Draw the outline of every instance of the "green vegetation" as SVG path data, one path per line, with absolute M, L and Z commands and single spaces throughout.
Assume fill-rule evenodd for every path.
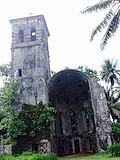
M 4 77 L 6 80 L 9 76 L 10 78 L 11 66 L 10 64 L 9 64 L 2 64 L 4 65 L 0 65 L 0 76 Z
M 11 156 L 13 155 L 7 156 L 0 156 L 0 160 L 119 160 L 120 158 L 118 157 L 112 157 L 111 154 L 102 153 L 98 153 L 94 155 L 89 155 L 70 157 L 71 156 L 59 158 L 56 155 L 52 154 L 48 154 L 36 153 L 26 152 L 22 154 L 17 156 Z
M 7 156 L 0 156 L 0 160 L 58 160 L 57 156 L 53 154 L 49 154 L 37 153 L 33 153 L 28 152 L 24 153 L 18 156 L 11 156 L 13 155 Z
M 120 158 L 118 157 L 112 157 L 111 154 L 102 153 L 98 153 L 94 155 L 89 155 L 74 157 L 70 157 L 72 158 L 68 157 L 61 158 L 58 160 L 120 160 Z
M 1 111 L 0 124 L 0 130 L 4 135 L 4 144 L 8 144 L 15 140 L 18 136 L 24 136 L 26 135 L 30 137 L 35 138 L 38 136 L 42 139 L 43 138 L 49 138 L 50 134 L 50 120 L 51 122 L 54 118 L 55 109 L 52 107 L 47 107 L 41 103 L 34 105 L 29 105 L 25 104 L 22 106 L 22 110 L 18 112 L 15 112 L 14 108 L 11 105 L 14 98 L 14 95 L 12 98 L 13 92 L 13 91 L 11 87 L 11 83 L 9 83 L 7 82 L 4 87 L 2 93 L 6 93 L 4 94 L 6 95 L 2 94 L 0 97 L 0 99 L 3 99 L 0 102 Z M 37 134 L 40 133 L 40 135 Z
M 0 66 L 0 77 L 1 75 L 4 79 L 4 84 L 2 88 L 0 90 L 0 134 L 4 135 L 3 145 L 4 144 L 11 144 L 15 141 L 18 136 L 24 136 L 26 135 L 30 137 L 35 138 L 39 135 L 37 134 L 40 133 L 39 138 L 46 138 L 48 139 L 50 135 L 50 120 L 51 122 L 54 118 L 55 109 L 54 108 L 50 106 L 44 106 L 41 101 L 39 104 L 33 105 L 29 105 L 25 104 L 22 106 L 22 110 L 18 112 L 18 110 L 16 113 L 16 109 L 14 103 L 18 100 L 20 95 L 19 94 L 18 88 L 19 84 L 11 78 L 10 77 L 10 66 L 8 65 L 2 65 L 4 66 Z
M 50 123 L 54 118 L 55 113 L 55 109 L 54 108 L 50 106 L 46 106 L 41 102 L 38 104 L 32 105 L 24 104 L 19 112 L 16 112 L 15 108 L 14 107 L 14 103 L 19 97 L 18 86 L 19 84 L 11 79 L 9 73 L 10 75 L 9 69 L 9 67 L 7 71 L 7 67 L 3 66 L 4 67 L 0 67 L 0 76 L 4 76 L 4 86 L 1 88 L 0 93 L 0 131 L 4 137 L 4 144 L 12 144 L 16 145 L 17 139 L 20 136 L 27 136 L 33 139 L 35 139 L 39 136 L 40 139 L 49 139 L 50 135 Z M 113 62 L 109 60 L 105 60 L 102 66 L 101 77 L 101 79 L 105 81 L 107 85 L 106 86 L 105 93 L 109 109 L 111 114 L 114 122 L 112 126 L 112 139 L 115 144 L 111 146 L 110 151 L 111 155 L 116 156 L 120 156 L 119 149 L 120 151 L 120 116 L 114 112 L 115 110 L 120 113 L 120 103 L 118 103 L 118 102 L 120 98 L 120 93 L 119 70 L 116 70 L 117 64 L 117 63 L 113 64 Z M 41 154 L 25 153 L 21 155 L 16 157 L 8 156 L 4 156 L 0 157 L 1 160 L 15 160 L 13 159 L 21 160 L 25 159 L 34 160 L 42 160 L 39 156 Z M 84 159 L 82 160 L 88 159 L 92 160 L 97 159 L 102 160 L 111 158 L 110 157 L 110 155 L 106 154 L 98 154 L 94 155 L 85 157 L 67 158 L 59 158 L 62 160 L 67 160 L 71 159 L 73 160 Z M 98 75 L 96 70 L 90 69 L 89 67 L 85 66 L 79 66 L 78 69 L 79 70 L 84 73 L 97 78 L 98 79 L 100 79 Z M 115 88 L 116 84 L 119 85 L 117 89 Z M 49 160 L 50 160 L 51 153 L 49 156 L 47 154 Z M 46 160 L 44 157 L 43 155 L 40 156 L 43 156 L 43 160 Z M 53 158 L 52 160 L 58 160 Z M 115 120 L 117 120 L 117 123 L 114 121 Z M 33 159 L 36 158 L 37 156 L 37 159 Z M 40 133 L 40 135 L 37 134 Z
M 113 157 L 120 157 L 120 143 L 115 143 L 117 144 L 113 144 L 109 149 L 110 154 L 111 153 Z
M 101 79 L 105 82 L 104 90 L 105 92 L 106 98 L 110 113 L 113 119 L 113 121 L 117 119 L 118 122 L 120 118 L 118 114 L 117 114 L 116 115 L 115 108 L 117 111 L 117 113 L 119 112 L 120 106 L 118 102 L 120 98 L 120 83 L 119 79 L 120 75 L 120 70 L 117 69 L 117 60 L 114 64 L 112 60 L 107 59 L 105 60 L 104 61 L 102 65 L 102 70 L 100 72 Z
M 112 126 L 112 139 L 113 143 L 120 143 L 120 123 L 113 123 Z
M 91 76 L 96 77 L 99 81 L 99 77 L 97 71 L 92 69 L 87 66 L 79 66 L 77 69 L 83 73 L 84 73 Z
M 5 139 L 4 140 L 4 144 L 8 144 L 11 143 L 10 133 L 11 125 L 14 113 L 14 109 L 13 109 L 12 105 L 14 101 L 17 97 L 18 96 L 17 89 L 17 83 L 9 79 L 4 81 L 4 86 L 1 88 L 0 93 L 0 131 L 3 135 L 4 134 Z
M 120 158 L 120 123 L 116 122 L 118 123 L 113 123 L 112 126 L 112 140 L 113 144 L 108 150 L 112 155 L 112 156 L 116 157 L 119 156 Z
M 120 97 L 120 83 L 119 78 L 120 74 L 120 70 L 117 70 L 117 61 L 114 63 L 108 59 L 106 60 L 105 60 L 102 66 L 101 75 L 101 79 L 105 81 L 106 84 L 106 88 L 104 89 L 106 97 L 107 102 L 109 109 L 111 115 L 114 123 L 112 125 L 112 137 L 111 135 L 113 145 L 109 148 L 109 152 L 113 155 L 111 156 L 120 156 L 120 113 L 120 105 L 119 101 Z M 117 89 L 116 87 L 117 85 Z M 116 122 L 117 120 L 117 124 Z
M 54 118 L 55 109 L 52 107 L 46 107 L 41 101 L 41 103 L 34 105 L 28 105 L 26 104 L 22 106 L 22 110 L 17 114 L 14 116 L 10 127 L 10 135 L 12 138 L 13 139 L 17 138 L 17 136 L 22 136 L 26 135 L 30 137 L 35 138 L 38 136 L 42 139 L 46 138 L 48 139 L 50 135 L 50 120 L 51 122 Z

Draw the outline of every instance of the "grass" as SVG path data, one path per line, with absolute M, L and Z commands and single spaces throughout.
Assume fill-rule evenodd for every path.
M 69 157 L 59 158 L 59 160 L 120 160 L 120 157 L 113 157 L 109 154 L 103 153 L 98 153 L 94 155 L 91 155 L 87 156 L 89 155 L 83 156 L 73 157 Z
M 52 154 L 47 154 L 31 153 L 24 153 L 20 155 L 16 157 L 17 156 L 0 156 L 0 160 L 120 160 L 120 157 L 113 157 L 109 154 L 104 153 L 100 153 L 92 155 L 88 155 L 82 156 L 78 155 L 70 157 L 66 157 L 58 158 L 54 155 Z
M 57 156 L 53 154 L 49 154 L 39 153 L 25 152 L 24 153 L 16 156 L 9 155 L 5 155 L 1 156 L 3 155 L 0 156 L 0 160 L 58 160 Z

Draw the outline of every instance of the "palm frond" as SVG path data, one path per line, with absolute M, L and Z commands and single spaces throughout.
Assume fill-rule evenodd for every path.
M 106 91 L 104 88 L 105 97 L 106 95 L 107 102 L 110 102 L 111 100 L 110 91 L 111 93 L 110 89 L 106 89 Z
M 102 67 L 103 70 L 107 70 L 107 71 L 111 69 L 113 65 L 113 61 L 112 61 L 109 59 L 105 59 L 103 64 Z
M 90 41 L 92 41 L 95 35 L 99 32 L 101 32 L 101 30 L 105 28 L 108 24 L 108 23 L 111 19 L 114 14 L 113 13 L 111 9 L 108 14 L 107 14 L 103 20 L 93 31 L 90 38 Z
M 109 108 L 110 110 L 111 115 L 113 119 L 113 121 L 117 119 L 118 122 L 120 118 L 120 111 L 119 110 L 112 107 L 113 108 Z
M 108 27 L 106 32 L 102 40 L 102 42 L 100 46 L 100 47 L 102 51 L 105 47 L 110 37 L 111 38 L 117 30 L 119 25 L 120 19 L 120 11 L 119 9 L 116 15 L 115 15 L 111 21 L 109 26 Z
M 116 70 L 117 75 L 120 76 L 120 70 Z
M 120 103 L 118 102 L 117 104 L 116 102 L 113 106 L 112 104 L 112 108 L 116 109 L 120 111 Z
M 114 73 L 113 75 L 113 79 L 117 82 L 116 83 L 118 82 L 119 84 L 119 77 L 118 79 L 117 74 Z
M 116 70 L 118 64 L 118 60 L 116 60 L 116 61 L 113 65 L 113 69 Z
M 120 98 L 120 92 L 115 96 L 117 97 L 113 97 L 113 102 L 114 106 L 116 103 L 119 104 L 119 109 L 120 107 L 120 103 L 118 102 Z
M 92 6 L 88 6 L 85 10 L 81 11 L 82 14 L 89 13 L 100 10 L 108 8 L 109 6 L 115 3 L 115 1 L 118 1 L 116 0 L 108 0 L 104 1 L 101 1 L 98 3 Z
M 112 75 L 108 78 L 108 83 L 110 78 L 111 87 L 112 86 L 114 86 L 115 82 L 113 76 Z
M 107 60 L 104 60 L 104 62 L 102 66 L 102 70 L 100 72 L 101 79 L 106 81 L 107 83 L 108 81 L 108 77 L 110 77 L 110 75 L 112 68 L 112 63 L 109 59 L 105 59 Z

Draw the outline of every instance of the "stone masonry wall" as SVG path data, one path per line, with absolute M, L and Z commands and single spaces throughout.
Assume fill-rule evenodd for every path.
M 25 104 L 23 103 L 31 104 L 35 104 L 40 102 L 41 100 L 44 104 L 48 103 L 48 93 L 47 86 L 48 82 L 50 79 L 50 72 L 49 59 L 48 42 L 48 38 L 49 34 L 44 17 L 44 16 L 40 15 L 39 16 L 35 16 L 22 18 L 18 19 L 10 20 L 10 22 L 12 26 L 12 43 L 11 47 L 12 59 L 12 74 L 14 78 L 15 79 L 20 83 L 19 87 L 20 99 L 18 100 L 20 104 Z M 19 41 L 19 30 L 23 30 L 24 32 L 24 41 L 22 42 Z M 33 27 L 36 31 L 35 33 L 36 37 L 35 41 L 31 41 L 31 30 Z M 21 70 L 22 75 L 20 76 L 18 71 Z M 19 106 L 19 104 L 16 105 Z
M 1 155 L 6 154 L 12 154 L 12 146 L 10 145 L 0 145 L 0 155 L 3 154 Z
M 98 84 L 96 79 L 94 78 L 92 78 L 91 81 L 91 89 L 92 99 L 94 114 L 96 129 L 97 136 L 98 140 L 99 148 L 101 150 L 106 150 L 111 144 L 110 133 L 111 135 L 111 126 L 110 115 L 106 100 L 106 99 L 103 88 Z

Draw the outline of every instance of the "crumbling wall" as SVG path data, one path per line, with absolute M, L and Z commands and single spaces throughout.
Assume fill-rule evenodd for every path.
M 0 145 L 0 154 L 3 154 L 1 155 L 6 154 L 12 154 L 12 145 Z
M 110 114 L 107 104 L 106 98 L 105 96 L 103 87 L 101 87 L 101 85 L 97 83 L 97 82 L 96 78 L 94 78 L 90 79 L 91 94 L 93 107 L 94 113 L 94 117 L 95 121 L 96 131 L 98 142 L 98 146 L 99 150 L 106 150 L 111 144 L 110 133 L 111 135 L 111 127 Z

